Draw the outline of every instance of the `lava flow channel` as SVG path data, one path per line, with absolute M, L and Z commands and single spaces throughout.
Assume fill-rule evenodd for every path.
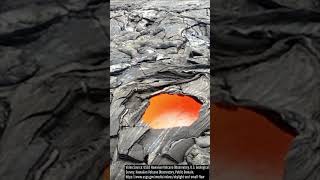
M 189 126 L 193 124 L 199 117 L 200 107 L 201 109 L 201 103 L 189 96 L 184 95 L 170 94 L 160 94 L 155 96 L 150 99 L 150 103 L 145 112 L 142 118 L 144 123 L 148 124 L 151 128 L 158 129 L 171 128 L 176 127 Z

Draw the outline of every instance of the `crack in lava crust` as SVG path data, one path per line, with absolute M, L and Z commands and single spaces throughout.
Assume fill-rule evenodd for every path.
M 295 135 L 286 131 L 279 125 L 274 123 L 268 118 L 247 108 L 239 107 L 227 108 L 217 105 L 215 105 L 213 112 L 213 131 L 214 133 L 211 144 L 213 145 L 213 161 L 215 164 L 214 175 L 214 179 L 221 180 L 241 179 L 252 180 L 282 180 L 284 173 L 286 155 Z
M 173 94 L 174 95 L 168 94 L 162 94 L 155 96 L 150 99 L 150 104 L 144 114 L 142 118 L 144 123 L 148 124 L 151 128 L 158 129 L 171 128 L 176 127 L 189 126 L 193 124 L 199 117 L 199 112 L 201 107 L 201 103 L 200 103 L 193 98 L 189 96 Z

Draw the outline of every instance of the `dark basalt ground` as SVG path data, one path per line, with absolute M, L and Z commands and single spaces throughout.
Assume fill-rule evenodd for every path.
M 211 19 L 213 39 L 213 57 L 209 63 L 209 2 L 200 0 L 166 1 L 141 1 L 123 4 L 126 1 L 113 1 L 111 8 L 110 28 L 111 42 L 111 95 L 111 127 L 106 109 L 110 103 L 106 98 L 106 92 L 109 92 L 106 73 L 109 69 L 107 52 L 109 36 L 109 27 L 106 20 L 108 2 L 101 0 L 2 0 L 0 7 L 0 179 L 9 180 L 85 180 L 102 179 L 103 168 L 109 160 L 109 127 L 111 136 L 112 178 L 122 178 L 124 164 L 186 164 L 208 163 L 209 151 L 207 140 L 209 135 L 209 64 L 213 72 L 211 80 L 211 102 L 221 102 L 248 107 L 273 115 L 296 130 L 298 134 L 287 156 L 287 165 L 285 171 L 285 180 L 316 180 L 320 177 L 319 160 L 319 110 L 320 100 L 318 94 L 320 89 L 319 82 L 319 2 L 315 0 L 296 1 L 292 0 L 219 0 L 215 1 Z M 153 130 L 140 123 L 140 118 L 148 103 L 148 98 L 162 92 L 187 94 L 199 99 L 203 104 L 199 120 L 192 127 L 164 130 Z
M 320 132 L 319 115 L 320 99 L 318 94 L 320 89 L 319 36 L 320 29 L 319 2 L 314 0 L 299 1 L 289 0 L 269 0 L 265 1 L 247 0 L 219 0 L 214 3 L 213 22 L 215 28 L 210 32 L 214 34 L 214 46 L 211 66 L 214 76 L 211 80 L 212 100 L 216 102 L 247 107 L 272 116 L 294 129 L 298 133 L 286 157 L 285 180 L 318 180 L 320 176 L 319 161 Z
M 109 116 L 106 109 L 109 105 L 105 94 L 108 90 L 108 80 L 105 73 L 109 70 L 107 52 L 109 27 L 106 22 L 108 2 L 101 0 L 68 0 L 64 1 L 56 0 L 14 0 L 1 0 L 0 5 L 0 180 L 90 180 L 101 179 L 104 168 L 109 159 Z
M 110 127 L 111 145 L 110 149 L 112 157 L 111 172 L 111 179 L 124 179 L 124 165 L 129 164 L 210 164 L 210 124 L 209 113 L 210 103 L 209 99 L 210 75 L 209 56 L 210 34 L 209 1 L 193 0 L 171 1 L 167 0 L 157 1 L 158 0 L 130 2 L 113 0 L 111 6 L 110 32 L 111 36 L 111 106 Z M 199 120 L 189 127 L 183 127 L 164 129 L 153 129 L 142 123 L 142 116 L 151 97 L 161 93 L 170 93 L 188 95 L 198 99 L 202 104 Z

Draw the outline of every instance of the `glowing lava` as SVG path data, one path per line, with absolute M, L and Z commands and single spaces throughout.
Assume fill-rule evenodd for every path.
M 103 177 L 105 177 L 102 179 L 106 180 L 110 180 L 110 168 L 111 167 L 107 166 L 104 171 Z
M 213 109 L 211 126 L 213 127 L 212 145 L 213 153 L 212 158 L 214 165 L 213 178 L 216 180 L 233 180 L 237 179 L 252 180 L 282 180 L 285 166 L 285 157 L 289 149 L 289 147 L 294 137 L 293 133 L 286 131 L 281 127 L 274 123 L 268 118 L 248 109 L 235 107 L 233 109 L 229 109 L 215 105 Z
M 189 126 L 196 121 L 199 117 L 199 112 L 201 107 L 201 103 L 200 103 L 193 98 L 189 96 L 181 95 L 173 94 L 175 95 L 165 94 L 162 94 L 155 96 L 150 99 L 150 103 L 142 118 L 144 123 L 148 124 L 152 128 L 156 129 L 171 128 L 176 127 Z

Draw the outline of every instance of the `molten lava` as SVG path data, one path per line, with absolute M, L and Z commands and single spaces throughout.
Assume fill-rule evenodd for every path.
M 234 180 L 238 179 L 249 180 L 282 180 L 284 171 L 285 156 L 294 137 L 294 133 L 290 133 L 274 123 L 269 119 L 249 109 L 241 108 L 228 109 L 221 106 L 214 105 L 213 109 L 211 126 L 213 127 L 212 144 L 213 153 L 212 158 L 214 166 L 213 177 L 216 180 Z
M 105 177 L 102 179 L 106 180 L 110 180 L 110 168 L 111 167 L 107 166 L 104 171 L 103 177 Z
M 189 126 L 193 123 L 199 118 L 199 114 L 201 106 L 201 104 L 193 98 L 189 96 L 181 95 L 173 94 L 175 95 L 165 94 L 161 94 L 156 96 L 155 96 L 150 99 L 150 103 L 142 118 L 144 123 L 148 124 L 151 128 L 158 129 L 177 127 L 185 126 Z

